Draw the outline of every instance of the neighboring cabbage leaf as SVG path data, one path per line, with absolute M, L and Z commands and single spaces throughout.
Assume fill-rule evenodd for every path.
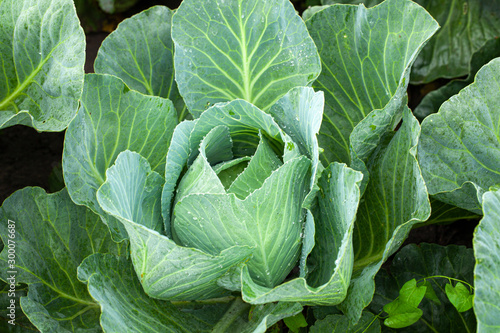
M 185 106 L 177 88 L 174 78 L 174 47 L 171 37 L 171 19 L 173 14 L 171 10 L 164 6 L 154 6 L 121 22 L 116 29 L 104 39 L 95 59 L 94 66 L 96 73 L 113 75 L 122 79 L 130 89 L 139 91 L 144 94 L 166 98 L 170 99 L 174 104 L 178 112 L 182 112 Z M 180 115 L 179 120 L 183 119 L 185 115 Z
M 474 285 L 475 289 L 474 302 L 474 309 L 478 323 L 478 327 L 477 332 L 497 332 L 500 328 L 500 261 L 497 254 L 500 253 L 500 232 L 499 228 L 500 214 L 500 190 L 493 190 L 485 193 L 483 197 L 483 206 L 484 216 L 480 223 L 476 229 L 473 242 L 476 264 L 474 270 Z
M 475 78 L 475 82 L 462 90 L 442 105 L 438 113 L 428 116 L 422 123 L 422 134 L 418 150 L 418 158 L 429 193 L 442 201 L 471 211 L 477 214 L 482 214 L 481 199 L 482 195 L 492 186 L 500 184 L 500 145 L 498 129 L 498 124 L 500 116 L 500 83 L 498 79 L 500 75 L 500 58 L 496 58 L 480 69 Z
M 107 227 L 100 221 L 99 217 L 85 207 L 74 205 L 65 189 L 55 194 L 47 194 L 42 188 L 28 187 L 16 192 L 6 200 L 0 210 L 0 217 L 4 222 L 0 224 L 0 235 L 5 246 L 0 256 L 1 277 L 4 281 L 14 273 L 17 283 L 26 283 L 30 287 L 27 296 L 21 298 L 21 306 L 28 318 L 40 331 L 73 332 L 97 332 L 101 330 L 99 323 L 100 310 L 99 306 L 90 295 L 85 285 L 77 281 L 77 268 L 86 257 L 97 252 L 125 255 L 126 249 L 123 243 L 119 245 L 113 242 Z M 15 267 L 10 266 L 8 251 L 13 240 L 15 244 Z M 8 229 L 9 224 L 14 226 L 14 239 Z
M 480 49 L 489 39 L 498 38 L 500 31 L 500 7 L 497 1 L 470 0 L 466 1 L 449 1 L 415 0 L 415 2 L 424 7 L 437 21 L 441 26 L 440 30 L 431 38 L 418 57 L 413 66 L 411 78 L 412 83 L 427 83 L 439 78 L 455 78 L 469 74 L 469 63 L 474 53 Z M 356 4 L 363 3 L 369 8 L 382 2 L 382 0 L 322 0 L 323 4 L 343 3 Z
M 0 3 L 0 128 L 20 124 L 34 127 L 38 131 L 63 131 L 75 116 L 78 108 L 78 101 L 82 93 L 84 74 L 85 50 L 85 36 L 78 19 L 73 2 L 69 0 L 7 0 Z

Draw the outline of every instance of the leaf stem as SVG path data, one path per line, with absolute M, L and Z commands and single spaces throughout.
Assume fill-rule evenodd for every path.
M 424 324 L 428 326 L 430 330 L 436 333 L 439 333 L 433 326 L 428 323 L 425 319 L 421 318 L 420 319 Z
M 421 281 L 425 281 L 426 279 L 439 278 L 444 278 L 449 280 L 451 285 L 451 281 L 453 280 L 454 281 L 460 282 L 464 284 L 468 285 L 472 292 L 473 289 L 474 291 L 474 287 L 466 281 L 450 277 L 446 276 L 438 275 L 433 275 L 435 276 L 430 276 L 417 280 L 417 283 Z
M 244 312 L 249 308 L 250 308 L 250 304 L 244 303 L 240 296 L 234 300 L 233 303 L 226 312 L 213 328 L 211 332 L 214 333 L 220 333 L 227 332 L 228 328 L 230 328 L 231 324 Z

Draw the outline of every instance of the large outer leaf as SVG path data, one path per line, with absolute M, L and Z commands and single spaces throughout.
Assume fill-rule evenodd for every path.
M 77 16 L 73 2 L 69 0 L 5 0 L 0 2 L 0 128 L 20 124 L 32 126 L 39 131 L 60 131 L 66 128 L 75 115 L 78 107 L 78 100 L 81 96 L 83 83 L 85 54 L 85 37 Z
M 307 304 L 334 305 L 340 303 L 346 295 L 352 268 L 352 235 L 354 219 L 360 196 L 359 184 L 363 175 L 343 165 L 334 163 L 324 171 L 319 181 L 319 185 L 322 190 L 318 199 L 319 203 L 313 211 L 316 228 L 316 246 L 311 254 L 317 269 L 311 273 L 311 280 L 300 277 L 284 283 L 272 289 L 263 287 L 255 283 L 244 268 L 242 275 L 242 292 L 244 300 L 251 303 L 260 304 L 277 301 L 297 301 Z M 314 237 L 313 233 L 308 237 Z
M 381 332 L 380 322 L 374 318 L 373 314 L 366 312 L 364 312 L 360 319 L 358 323 L 354 324 L 349 320 L 347 316 L 341 315 L 328 315 L 323 319 L 316 321 L 314 325 L 310 328 L 309 333 L 356 333 L 360 332 L 367 333 L 377 333 Z
M 232 1 L 216 0 L 184 0 L 173 18 L 172 35 L 175 45 L 175 56 L 176 80 L 190 112 L 197 118 L 210 104 L 241 98 L 246 100 L 267 112 L 272 104 L 293 87 L 310 85 L 320 72 L 320 61 L 314 43 L 309 36 L 302 20 L 296 13 L 292 4 L 287 0 L 258 0 L 252 1 L 236 0 Z
M 78 278 L 88 284 L 89 292 L 99 303 L 102 309 L 100 321 L 103 330 L 107 332 L 170 332 L 174 333 L 209 332 L 211 325 L 190 314 L 182 311 L 168 302 L 155 300 L 145 294 L 136 276 L 132 265 L 128 259 L 107 254 L 95 254 L 85 259 L 78 269 Z
M 70 195 L 75 203 L 87 206 L 102 217 L 111 229 L 117 241 L 126 238 L 126 233 L 122 225 L 117 221 L 105 214 L 97 203 L 96 194 L 97 190 L 104 181 L 107 168 L 111 166 L 120 152 L 129 149 L 143 154 L 156 171 L 162 174 L 164 170 L 165 157 L 173 130 L 177 122 L 174 109 L 171 101 L 159 97 L 147 96 L 135 91 L 130 91 L 120 79 L 109 75 L 89 74 L 86 78 L 81 108 L 77 116 L 70 125 L 66 133 L 63 156 L 63 166 L 64 176 Z
M 374 152 L 368 165 L 371 177 L 356 216 L 356 222 L 354 234 L 354 277 L 351 283 L 351 288 L 346 300 L 342 305 L 343 311 L 352 319 L 357 319 L 361 314 L 361 310 L 370 303 L 374 290 L 373 278 L 385 260 L 398 249 L 415 223 L 425 221 L 430 215 L 430 204 L 422 175 L 416 159 L 416 152 L 420 131 L 420 126 L 407 107 L 403 117 L 403 124 L 393 137 L 389 135 L 385 142 Z
M 438 113 L 429 116 L 422 122 L 422 137 L 419 145 L 418 154 L 419 160 L 429 193 L 440 200 L 472 211 L 481 215 L 480 201 L 482 195 L 489 187 L 500 183 L 500 148 L 498 128 L 498 124 L 500 117 L 500 83 L 498 79 L 500 75 L 500 57 L 486 65 L 477 73 L 475 82 L 450 99 L 442 105 Z
M 174 80 L 174 67 L 173 60 L 174 48 L 171 36 L 171 23 L 172 11 L 165 6 L 156 6 L 148 9 L 123 21 L 103 42 L 98 52 L 94 65 L 96 73 L 109 74 L 119 77 L 132 89 L 148 95 L 158 96 L 170 99 L 179 111 L 182 111 L 183 103 Z
M 97 252 L 121 254 L 126 249 L 113 243 L 107 228 L 98 217 L 85 207 L 74 205 L 65 189 L 55 194 L 46 194 L 42 188 L 26 188 L 16 192 L 5 201 L 0 211 L 2 222 L 0 226 L 0 235 L 6 246 L 0 255 L 0 273 L 3 281 L 12 274 L 16 275 L 16 281 L 29 284 L 28 296 L 21 299 L 21 306 L 32 323 L 43 332 L 100 332 L 99 319 L 100 312 L 98 304 L 91 298 L 85 285 L 77 281 L 77 268 L 85 257 Z M 15 241 L 15 267 L 9 267 L 8 256 L 9 239 Z M 15 221 L 10 223 L 15 225 L 15 238 L 11 239 L 8 232 L 8 220 Z M 8 273 L 13 270 L 17 273 Z
M 411 1 L 399 0 L 388 0 L 378 6 L 368 9 L 363 6 L 337 5 L 327 7 L 313 15 L 306 23 L 320 53 L 323 71 L 313 86 L 325 92 L 325 110 L 319 138 L 320 146 L 326 150 L 321 157 L 326 164 L 332 161 L 350 163 L 351 159 L 364 161 L 378 144 L 383 134 L 394 127 L 401 117 L 402 106 L 406 104 L 406 88 L 409 81 L 410 68 L 421 48 L 437 29 L 438 25 L 425 10 Z M 351 133 L 356 126 L 359 133 L 353 137 Z M 363 165 L 354 168 L 365 171 Z M 362 126 L 357 124 L 364 119 Z
M 474 309 L 478 323 L 478 332 L 498 332 L 500 329 L 500 261 L 499 257 L 500 249 L 500 232 L 499 228 L 500 214 L 500 190 L 486 192 L 483 197 L 483 202 L 484 216 L 477 228 L 474 235 L 474 253 L 476 260 L 476 264 L 474 270 L 474 284 L 475 288 Z
M 155 298 L 170 300 L 191 300 L 204 299 L 222 296 L 229 293 L 217 285 L 217 279 L 223 275 L 233 266 L 249 259 L 251 251 L 248 247 L 234 246 L 223 251 L 219 254 L 212 256 L 196 249 L 180 246 L 157 231 L 162 226 L 148 221 L 156 221 L 160 218 L 161 184 L 157 182 L 158 174 L 152 171 L 147 161 L 137 153 L 126 151 L 119 155 L 114 166 L 107 170 L 107 179 L 97 193 L 98 202 L 106 212 L 119 219 L 126 229 L 130 240 L 131 248 L 131 255 L 137 275 L 146 293 Z M 151 229 L 151 225 L 156 226 L 157 230 Z
M 422 243 L 418 245 L 411 244 L 404 247 L 395 255 L 390 268 L 390 274 L 385 270 L 381 270 L 375 278 L 376 290 L 373 300 L 369 307 L 370 311 L 376 314 L 380 313 L 385 305 L 398 297 L 400 289 L 408 280 L 417 279 L 419 286 L 423 285 L 421 279 L 433 276 L 446 276 L 472 283 L 473 277 L 474 255 L 472 250 L 461 246 L 451 245 L 446 247 L 433 244 Z M 445 278 L 428 278 L 427 292 L 432 287 L 438 302 L 425 297 L 418 306 L 423 312 L 422 319 L 410 326 L 405 328 L 403 332 L 418 332 L 425 333 L 430 331 L 429 325 L 434 332 L 474 332 L 476 327 L 473 310 L 460 314 L 449 300 L 445 292 L 445 287 L 450 281 Z
M 473 54 L 482 47 L 485 42 L 493 38 L 498 38 L 500 31 L 500 5 L 497 0 L 491 1 L 474 0 L 462 1 L 448 1 L 416 0 L 414 1 L 425 8 L 438 22 L 442 26 L 438 32 L 423 49 L 413 66 L 411 78 L 413 83 L 427 83 L 439 78 L 452 78 L 469 74 L 469 62 Z M 368 7 L 379 4 L 382 0 L 322 0 L 322 4 L 343 3 L 356 4 L 363 3 Z

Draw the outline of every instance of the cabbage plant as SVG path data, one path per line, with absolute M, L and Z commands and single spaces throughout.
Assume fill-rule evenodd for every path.
M 95 73 L 83 75 L 83 35 L 71 0 L 0 0 L 2 67 L 0 93 L 0 127 L 25 124 L 40 130 L 66 130 L 62 163 L 65 189 L 51 195 L 36 186 L 18 190 L 0 208 L 0 234 L 5 248 L 0 255 L 0 276 L 4 283 L 5 319 L 44 332 L 263 332 L 286 325 L 293 333 L 309 325 L 311 331 L 381 331 L 381 324 L 394 329 L 410 326 L 438 331 L 471 329 L 478 319 L 481 327 L 496 325 L 483 308 L 491 299 L 484 282 L 491 274 L 487 267 L 500 265 L 484 255 L 485 244 L 495 243 L 490 231 L 498 206 L 494 149 L 474 150 L 475 132 L 456 142 L 450 126 L 464 129 L 463 120 L 488 134 L 480 146 L 489 147 L 495 137 L 492 122 L 485 127 L 474 123 L 475 119 L 496 119 L 496 88 L 485 83 L 498 76 L 498 61 L 493 61 L 478 72 L 476 81 L 420 124 L 407 106 L 407 89 L 413 69 L 442 68 L 420 52 L 440 26 L 424 8 L 410 0 L 387 0 L 373 7 L 334 4 L 310 8 L 300 17 L 289 0 L 184 0 L 176 11 L 157 5 L 125 20 L 103 41 L 94 64 Z M 440 246 L 404 247 L 395 257 L 390 275 L 380 268 L 398 250 L 413 226 L 484 214 L 473 251 Z M 474 116 L 468 113 L 464 96 L 481 110 Z M 471 277 L 474 255 L 477 259 L 477 277 Z M 477 288 L 474 305 L 479 314 L 472 311 L 472 288 Z M 435 282 L 447 274 L 449 281 Z M 451 269 L 461 263 L 464 271 Z M 9 321 L 2 328 L 11 329 Z

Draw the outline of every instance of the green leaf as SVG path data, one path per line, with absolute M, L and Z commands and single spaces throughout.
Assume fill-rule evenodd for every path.
M 500 183 L 500 171 L 498 167 L 500 163 L 500 148 L 497 124 L 500 113 L 500 93 L 500 84 L 497 79 L 500 75 L 500 59 L 494 59 L 477 73 L 474 83 L 465 88 L 442 105 L 438 113 L 428 116 L 422 123 L 422 136 L 418 151 L 419 160 L 429 193 L 444 202 L 481 214 L 481 196 L 489 187 Z
M 289 329 L 291 331 L 295 333 L 299 332 L 300 328 L 309 326 L 303 314 L 302 313 L 298 313 L 297 315 L 290 317 L 284 318 L 284 322 Z
M 357 333 L 361 332 L 366 333 L 380 333 L 381 331 L 380 323 L 373 314 L 364 311 L 360 319 L 356 324 L 352 324 L 348 317 L 343 315 L 327 315 L 324 319 L 318 320 L 316 322 L 309 330 L 310 333 Z
M 172 143 L 167 155 L 166 169 L 165 173 L 166 181 L 162 195 L 162 211 L 167 236 L 171 235 L 170 224 L 172 203 L 178 181 L 184 167 L 191 165 L 198 155 L 198 149 L 203 138 L 215 127 L 223 125 L 229 129 L 233 145 L 232 150 L 236 158 L 252 155 L 258 147 L 259 141 L 259 131 L 267 137 L 275 153 L 284 154 L 280 143 L 291 141 L 284 134 L 272 117 L 244 100 L 235 100 L 230 102 L 217 104 L 205 111 L 200 118 L 194 121 L 184 121 L 177 126 L 172 137 Z M 297 156 L 296 149 L 292 151 L 285 150 L 283 160 Z
M 0 1 L 0 61 L 1 65 L 0 76 L 0 128 L 21 124 L 34 127 L 37 131 L 61 131 L 65 129 L 76 114 L 83 84 L 85 55 L 85 37 L 77 16 L 73 1 L 69 0 L 48 0 L 44 1 L 16 0 L 16 1 Z
M 102 311 L 100 319 L 101 326 L 104 331 L 116 332 L 210 332 L 211 325 L 191 314 L 185 312 L 168 302 L 155 300 L 145 294 L 135 274 L 132 264 L 125 258 L 107 254 L 96 254 L 86 258 L 78 269 L 78 279 L 88 284 L 89 291 L 93 298 L 100 304 Z
M 243 201 L 231 194 L 192 194 L 184 197 L 175 205 L 173 227 L 182 245 L 200 249 L 204 252 L 214 255 L 234 245 L 245 245 L 254 249 L 252 258 L 246 263 L 251 278 L 259 284 L 271 288 L 282 282 L 292 269 L 299 255 L 305 211 L 301 207 L 308 190 L 310 175 L 310 161 L 304 156 L 287 162 L 266 179 L 263 186 L 251 193 Z M 286 197 L 281 193 L 287 193 Z
M 448 298 L 455 308 L 460 312 L 464 312 L 472 308 L 473 304 L 473 295 L 466 286 L 459 282 L 454 287 L 450 284 L 446 284 L 445 289 L 446 294 Z
M 359 200 L 359 184 L 362 178 L 361 174 L 341 164 L 334 163 L 325 170 L 319 180 L 319 185 L 322 191 L 318 199 L 318 204 L 313 211 L 314 220 L 316 227 L 316 245 L 312 251 L 311 256 L 315 269 L 307 279 L 300 277 L 286 282 L 272 289 L 263 287 L 255 283 L 249 275 L 245 267 L 242 273 L 242 292 L 244 300 L 251 303 L 259 304 L 277 301 L 298 301 L 304 304 L 319 305 L 336 305 L 345 298 L 352 268 L 352 234 L 355 215 Z
M 216 103 L 242 98 L 267 112 L 276 101 L 293 87 L 310 85 L 319 74 L 321 69 L 320 61 L 314 43 L 307 32 L 304 23 L 297 14 L 292 4 L 287 0 L 226 1 L 222 0 L 209 1 L 184 0 L 173 17 L 172 34 L 175 45 L 175 58 L 176 80 L 190 112 L 197 118 L 207 107 Z
M 319 143 L 325 150 L 321 157 L 325 165 L 332 161 L 336 161 L 353 164 L 355 169 L 366 172 L 364 164 L 371 153 L 379 144 L 384 133 L 393 129 L 401 118 L 403 107 L 406 103 L 406 89 L 409 82 L 410 68 L 421 48 L 437 29 L 438 25 L 425 10 L 411 1 L 387 0 L 378 6 L 368 9 L 363 6 L 334 5 L 317 12 L 306 23 L 320 54 L 323 71 L 312 87 L 325 91 L 325 107 L 322 126 L 319 137 Z M 369 180 L 365 176 L 364 183 Z
M 418 307 L 426 293 L 426 286 L 417 286 L 416 279 L 409 280 L 400 289 L 398 298 L 387 304 L 383 307 L 384 311 L 388 313 L 389 317 L 384 320 L 385 325 L 392 328 L 401 328 L 409 326 L 419 320 L 423 313 Z
M 469 74 L 469 62 L 474 53 L 482 47 L 485 42 L 493 38 L 497 38 L 500 32 L 500 8 L 497 2 L 476 0 L 460 1 L 446 1 L 416 0 L 415 2 L 424 7 L 441 26 L 435 36 L 425 45 L 412 68 L 412 83 L 427 83 L 439 78 L 453 78 Z M 322 0 L 322 4 L 343 3 L 355 4 L 364 3 L 368 8 L 378 4 L 383 0 Z
M 149 220 L 155 221 L 159 216 L 161 197 L 161 183 L 156 180 L 159 175 L 152 171 L 147 161 L 140 155 L 126 150 L 118 156 L 114 166 L 108 169 L 106 181 L 97 192 L 97 199 L 103 210 L 118 219 L 124 225 L 130 240 L 131 257 L 138 277 L 146 294 L 155 298 L 167 300 L 192 300 L 207 299 L 226 295 L 229 293 L 217 285 L 217 279 L 221 277 L 232 267 L 248 259 L 251 253 L 251 248 L 240 246 L 233 246 L 216 255 L 209 255 L 197 249 L 180 246 L 159 232 L 150 228 Z M 133 170 L 133 177 L 124 170 Z M 154 216 L 151 220 L 148 216 Z
M 118 26 L 102 43 L 94 63 L 95 73 L 114 75 L 122 79 L 128 87 L 141 93 L 171 99 L 178 111 L 182 111 L 184 104 L 179 94 L 174 78 L 174 66 L 173 62 L 174 48 L 171 36 L 171 23 L 172 11 L 165 6 L 154 6 L 121 22 Z
M 483 202 L 484 216 L 480 223 L 476 229 L 473 240 L 474 252 L 476 263 L 474 270 L 474 284 L 475 288 L 474 305 L 474 310 L 478 323 L 478 332 L 494 332 L 500 330 L 500 260 L 497 255 L 500 253 L 500 240 L 499 236 L 500 232 L 498 222 L 500 218 L 500 190 L 486 192 L 483 197 Z
M 26 188 L 16 192 L 5 201 L 0 211 L 3 222 L 0 226 L 0 235 L 6 246 L 0 255 L 0 273 L 3 280 L 9 282 L 13 274 L 17 283 L 26 283 L 30 286 L 27 296 L 21 298 L 21 305 L 27 317 L 41 332 L 97 332 L 101 330 L 99 324 L 100 308 L 89 294 L 86 286 L 77 280 L 77 268 L 85 257 L 97 252 L 123 254 L 126 248 L 112 242 L 108 230 L 98 217 L 85 207 L 74 205 L 65 189 L 55 194 L 46 194 L 42 188 Z M 9 261 L 8 251 L 12 247 L 15 251 L 15 263 Z
M 97 202 L 96 193 L 99 187 L 104 183 L 106 170 L 112 165 L 120 152 L 128 149 L 143 154 L 152 166 L 153 170 L 163 174 L 165 163 L 165 155 L 170 143 L 173 130 L 177 122 L 174 109 L 171 101 L 159 97 L 147 96 L 135 91 L 130 91 L 120 79 L 109 75 L 95 74 L 88 74 L 86 78 L 80 109 L 77 116 L 70 125 L 66 133 L 63 156 L 63 167 L 64 177 L 70 196 L 75 203 L 86 206 L 99 215 L 110 228 L 117 242 L 127 237 L 124 227 L 116 220 L 106 215 Z
M 500 7 L 496 1 L 469 0 L 465 1 L 445 1 L 419 0 L 418 3 L 424 7 L 441 25 L 439 32 L 426 45 L 417 59 L 412 69 L 412 83 L 426 83 L 442 77 L 451 78 L 467 75 L 469 71 L 469 63 L 473 54 L 482 47 L 484 43 L 492 38 L 498 37 L 500 33 Z
M 368 309 L 373 313 L 380 313 L 384 305 L 398 297 L 400 287 L 409 280 L 416 279 L 422 282 L 418 284 L 427 287 L 425 297 L 421 302 L 419 307 L 423 312 L 422 319 L 403 330 L 410 333 L 434 331 L 441 332 L 475 332 L 476 325 L 473 311 L 458 313 L 445 294 L 445 285 L 450 281 L 446 278 L 438 278 L 433 276 L 446 276 L 472 283 L 473 278 L 474 260 L 473 250 L 464 246 L 451 245 L 447 246 L 440 246 L 436 244 L 422 243 L 418 245 L 412 244 L 403 247 L 394 257 L 390 269 L 390 276 L 385 269 L 380 270 L 375 279 L 376 292 Z M 431 300 L 428 296 L 430 291 L 435 291 Z
M 437 112 L 442 104 L 452 96 L 458 93 L 462 89 L 473 82 L 474 78 L 481 67 L 493 59 L 500 56 L 500 38 L 493 38 L 485 43 L 482 47 L 473 54 L 471 59 L 467 78 L 454 80 L 448 83 L 444 86 L 428 93 L 414 110 L 415 116 L 420 119 L 423 119 L 430 114 Z
M 456 221 L 461 220 L 478 220 L 480 216 L 469 211 L 457 207 L 453 205 L 447 204 L 435 199 L 436 198 L 430 197 L 431 209 L 431 215 L 429 219 L 424 223 L 417 225 L 416 228 L 421 228 L 419 227 L 435 224 L 445 224 Z
M 360 317 L 362 309 L 370 303 L 375 289 L 373 279 L 384 261 L 397 250 L 407 236 L 413 225 L 426 220 L 430 215 L 430 205 L 425 185 L 416 158 L 416 149 L 420 132 L 420 127 L 410 110 L 406 109 L 401 127 L 395 134 L 386 136 L 383 142 L 372 155 L 368 166 L 371 178 L 358 209 L 353 239 L 354 247 L 354 271 L 355 277 L 351 282 L 351 289 L 345 302 L 341 305 L 344 313 L 354 319 Z

